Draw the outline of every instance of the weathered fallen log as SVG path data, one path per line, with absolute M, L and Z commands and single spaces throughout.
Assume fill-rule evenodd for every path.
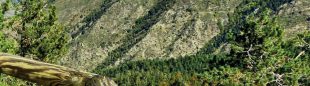
M 40 85 L 47 86 L 116 86 L 115 82 L 110 79 L 106 77 L 91 73 L 79 71 L 65 67 L 51 64 L 37 61 L 28 59 L 22 57 L 1 53 L 0 54 L 0 73 L 2 73 L 15 77 L 28 81 L 36 83 Z

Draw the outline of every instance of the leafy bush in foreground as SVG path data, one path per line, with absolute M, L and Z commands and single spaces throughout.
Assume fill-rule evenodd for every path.
M 55 7 L 49 4 L 43 0 L 22 0 L 17 3 L 11 3 L 11 0 L 6 0 L 6 2 L 1 3 L 0 8 L 0 52 L 10 53 L 13 54 L 17 54 L 39 60 L 53 63 L 67 51 L 68 37 L 67 33 L 65 32 L 65 28 L 56 22 L 57 18 L 55 12 Z M 0 75 L 0 81 L 1 85 L 18 86 L 31 85 L 19 80 L 4 75 Z M 7 11 L 12 11 L 16 11 L 14 15 L 6 16 L 5 15 Z

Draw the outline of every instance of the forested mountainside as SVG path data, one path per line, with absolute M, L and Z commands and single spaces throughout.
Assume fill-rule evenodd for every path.
M 309 56 L 310 52 L 310 0 L 49 0 L 45 5 L 50 7 L 45 9 L 43 4 L 32 5 L 33 9 L 25 10 L 24 8 L 16 18 L 7 18 L 5 15 L 11 10 L 6 10 L 10 5 L 2 5 L 1 25 L 5 28 L 0 35 L 1 47 L 1 51 L 16 54 L 28 56 L 35 59 L 62 65 L 69 67 L 92 72 L 102 75 L 110 77 L 120 86 L 146 86 L 150 85 L 173 86 L 230 85 L 299 85 L 306 86 L 310 84 L 310 60 Z M 46 28 L 49 30 L 32 29 L 41 34 L 32 37 L 32 33 L 26 28 L 32 28 L 27 24 L 31 24 L 35 28 Z M 38 17 L 33 15 L 38 15 L 35 10 L 39 11 L 41 8 L 46 11 L 36 19 L 30 19 Z M 29 42 L 26 40 L 22 41 L 22 37 L 40 41 Z M 44 0 L 32 0 L 34 4 L 38 1 L 44 2 Z M 53 33 L 43 34 L 50 30 L 55 32 Z M 3 79 L 2 82 L 7 82 L 12 79 Z M 18 10 L 19 8 L 12 5 L 12 9 Z M 20 8 L 29 6 L 23 3 Z M 25 27 L 21 32 L 16 29 Z M 3 21 L 14 21 L 15 23 L 9 23 Z M 25 47 L 19 47 L 15 45 L 27 46 Z M 37 20 L 40 24 L 33 23 Z M 17 38 L 21 35 L 21 39 Z
M 153 0 L 149 1 L 141 0 L 94 0 L 90 1 L 86 0 L 65 0 L 56 0 L 55 4 L 57 8 L 57 14 L 59 17 L 59 21 L 70 27 L 71 35 L 73 39 L 70 45 L 69 53 L 65 59 L 64 57 L 61 63 L 82 69 L 88 70 L 92 70 L 104 61 L 105 66 L 111 66 L 121 64 L 127 61 L 160 58 L 165 59 L 176 58 L 188 55 L 194 55 L 202 49 L 213 38 L 219 34 L 221 27 L 225 27 L 227 25 L 229 17 L 228 16 L 233 14 L 236 9 L 244 1 L 240 0 L 198 0 L 194 1 L 190 0 Z M 272 9 L 278 17 L 281 17 L 279 21 L 287 33 L 303 31 L 309 27 L 309 23 L 305 20 L 309 15 L 309 6 L 307 5 L 310 1 L 304 0 L 289 1 L 285 0 L 285 2 L 275 1 L 270 1 L 276 3 Z

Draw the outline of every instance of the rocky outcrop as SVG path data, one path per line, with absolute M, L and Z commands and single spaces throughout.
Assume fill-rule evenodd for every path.
M 310 30 L 310 22 L 306 19 L 310 17 L 310 1 L 308 0 L 295 0 L 290 3 L 287 3 L 281 6 L 278 15 L 280 16 L 279 19 L 283 22 L 281 22 L 284 27 L 286 28 L 285 31 L 286 38 L 295 37 L 291 35 L 298 35 L 296 34 L 302 32 L 306 30 Z

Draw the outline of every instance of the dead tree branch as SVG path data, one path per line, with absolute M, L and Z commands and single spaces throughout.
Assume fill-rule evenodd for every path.
M 28 81 L 36 83 L 40 85 L 47 86 L 116 86 L 116 84 L 110 79 L 106 77 L 91 73 L 79 71 L 69 68 L 52 64 L 37 61 L 28 59 L 22 57 L 6 54 L 0 53 L 0 73 L 6 74 L 15 77 Z

